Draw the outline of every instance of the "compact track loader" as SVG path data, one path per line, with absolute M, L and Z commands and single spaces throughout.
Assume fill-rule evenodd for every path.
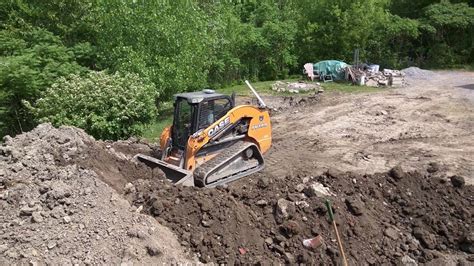
M 160 138 L 160 145 L 162 152 L 160 159 L 141 154 L 135 156 L 138 160 L 153 168 L 159 167 L 171 182 L 187 186 L 212 187 L 228 183 L 263 169 L 264 165 L 264 159 L 262 155 L 270 148 L 272 140 L 270 117 L 264 102 L 252 87 L 248 81 L 246 83 L 258 99 L 259 106 L 245 105 L 235 105 L 235 95 L 229 96 L 217 93 L 212 90 L 204 90 L 200 92 L 181 93 L 174 96 L 174 116 L 172 125 L 164 129 Z

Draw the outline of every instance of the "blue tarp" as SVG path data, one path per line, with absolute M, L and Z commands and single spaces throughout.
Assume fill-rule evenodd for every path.
M 313 64 L 313 70 L 316 75 L 323 76 L 332 76 L 333 80 L 344 80 L 345 78 L 345 69 L 348 65 L 344 62 L 335 60 L 324 60 L 326 61 L 321 61 L 317 63 Z

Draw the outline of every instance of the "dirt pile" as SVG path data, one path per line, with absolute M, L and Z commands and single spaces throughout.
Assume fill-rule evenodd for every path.
M 421 80 L 429 80 L 433 78 L 436 74 L 434 72 L 427 70 L 421 69 L 417 67 L 410 67 L 405 69 L 404 69 L 401 71 L 406 77 L 410 79 Z
M 415 262 L 440 262 L 446 260 L 457 261 L 474 260 L 463 252 L 472 253 L 473 243 L 471 234 L 474 190 L 472 186 L 454 187 L 449 180 L 413 172 L 407 173 L 397 167 L 390 172 L 371 175 L 356 175 L 352 173 L 342 173 L 332 170 L 320 176 L 300 176 L 271 179 L 261 174 L 236 182 L 225 188 L 207 189 L 176 187 L 166 181 L 138 180 L 128 186 L 136 193 L 127 193 L 128 197 L 138 206 L 144 206 L 144 210 L 175 231 L 184 245 L 195 251 L 202 262 L 235 263 L 283 262 L 290 263 L 320 263 L 327 264 L 340 262 L 333 229 L 328 222 L 324 201 L 327 197 L 333 202 L 337 221 L 351 264 L 368 264 L 373 265 Z M 303 246 L 303 240 L 318 236 L 322 237 L 323 244 L 309 249 Z
M 112 188 L 101 180 L 107 180 L 119 187 L 129 178 L 134 177 L 134 166 L 126 155 L 118 151 L 125 149 L 148 149 L 142 145 L 123 142 L 113 144 L 98 142 L 79 129 L 68 127 L 56 129 L 48 124 L 42 124 L 32 131 L 14 138 L 6 137 L 5 142 L 0 148 L 0 253 L 0 264 L 6 265 L 14 263 L 81 264 L 162 263 L 185 262 L 184 255 L 179 251 L 180 247 L 173 234 L 149 216 L 140 214 Z M 102 171 L 108 179 L 100 176 Z

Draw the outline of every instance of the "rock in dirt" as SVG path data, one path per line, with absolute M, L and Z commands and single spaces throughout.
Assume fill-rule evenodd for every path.
M 295 257 L 293 256 L 294 255 L 288 252 L 286 252 L 282 255 L 284 255 L 285 262 L 289 264 L 290 264 L 290 265 L 295 263 Z
M 397 265 L 402 266 L 418 266 L 418 263 L 414 259 L 407 255 L 403 255 L 405 256 L 401 257 L 399 263 L 397 263 Z
M 453 186 L 457 188 L 461 188 L 464 187 L 465 183 L 465 179 L 461 176 L 455 175 L 456 176 L 451 176 L 450 179 Z
M 303 184 L 298 184 L 295 188 L 296 191 L 299 192 L 303 192 L 304 188 L 305 190 L 305 185 Z
M 73 219 L 69 216 L 64 216 L 66 217 L 63 217 L 64 222 L 66 223 L 70 223 L 72 220 Z
M 469 232 L 471 233 L 466 234 L 461 238 L 460 245 L 460 249 L 465 252 L 472 254 L 474 254 L 474 232 Z
M 281 230 L 287 237 L 291 237 L 295 235 L 298 235 L 301 231 L 300 225 L 295 221 L 291 220 L 286 222 L 281 226 Z
M 437 241 L 436 240 L 436 236 L 430 233 L 424 229 L 419 227 L 415 227 L 413 230 L 413 234 L 420 242 L 423 246 L 429 249 L 434 249 L 436 245 Z
M 304 189 L 304 193 L 309 197 L 323 197 L 332 196 L 333 194 L 327 186 L 326 188 L 323 184 L 316 182 L 309 185 L 309 186 Z
M 270 179 L 266 177 L 263 177 L 259 179 L 257 184 L 258 186 L 258 187 L 262 188 L 266 188 L 268 187 L 270 183 Z
M 399 165 L 398 165 L 394 167 L 389 171 L 389 175 L 396 180 L 400 180 L 400 179 L 404 178 L 405 174 L 401 166 Z
M 399 237 L 399 233 L 393 228 L 389 227 L 384 230 L 384 235 L 388 237 L 393 240 L 397 240 Z
M 136 191 L 136 189 L 132 183 L 127 183 L 124 188 L 124 192 L 127 194 L 128 193 L 135 193 Z
M 161 255 L 161 251 L 159 247 L 154 243 L 148 243 L 146 246 L 147 251 L 150 256 L 157 256 Z
M 20 209 L 20 216 L 30 216 L 38 209 L 35 207 L 31 207 L 25 206 Z
M 427 170 L 428 173 L 434 173 L 439 171 L 440 170 L 440 166 L 439 163 L 435 162 L 430 162 L 432 163 L 429 163 Z
M 359 197 L 350 197 L 345 200 L 345 202 L 349 211 L 353 214 L 357 216 L 359 216 L 363 214 L 364 212 L 365 206 L 363 202 L 361 201 Z
M 40 223 L 44 221 L 44 219 L 40 212 L 33 212 L 32 215 L 32 221 L 35 223 Z
M 291 218 L 292 212 L 293 214 L 295 209 L 293 203 L 285 199 L 281 198 L 279 198 L 275 206 L 274 216 L 277 223 L 281 223 L 286 220 L 286 219 Z

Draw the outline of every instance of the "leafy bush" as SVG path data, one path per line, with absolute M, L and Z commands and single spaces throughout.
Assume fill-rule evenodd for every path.
M 46 89 L 49 86 L 59 77 L 66 76 L 73 73 L 79 73 L 86 70 L 76 63 L 74 54 L 69 48 L 65 47 L 59 37 L 46 30 L 28 25 L 24 24 L 17 27 L 8 27 L 0 31 L 0 135 L 11 134 L 31 129 L 34 125 L 31 116 L 21 103 L 22 100 L 32 101 L 36 100 L 42 90 Z
M 156 94 L 153 87 L 142 80 L 135 74 L 122 75 L 118 74 L 110 75 L 104 72 L 95 72 L 91 71 L 86 76 L 72 75 L 66 78 L 61 78 L 41 94 L 41 98 L 33 105 L 25 103 L 32 111 L 38 122 L 52 122 L 55 126 L 64 125 L 70 125 L 82 128 L 95 137 L 102 139 L 121 139 L 140 134 L 146 124 L 150 122 L 157 114 L 155 103 Z

